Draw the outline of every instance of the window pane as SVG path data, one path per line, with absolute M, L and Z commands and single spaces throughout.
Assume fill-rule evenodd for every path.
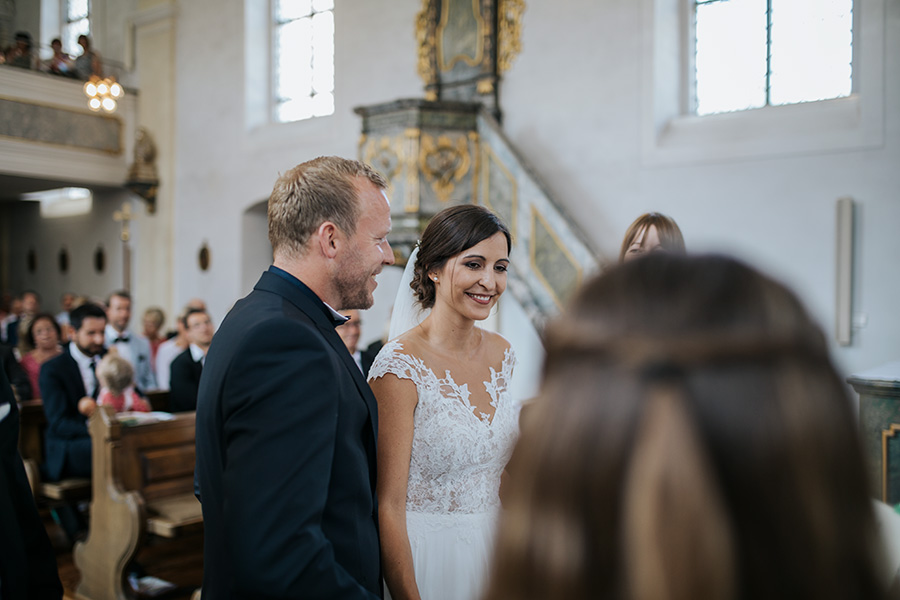
M 276 12 L 276 17 L 279 22 L 305 17 L 311 15 L 311 0 L 280 0 L 278 3 L 278 8 Z
M 766 67 L 766 0 L 722 0 L 722 1 L 696 5 L 696 52 L 697 114 L 706 114 L 760 107 L 765 105 Z
M 334 88 L 334 27 L 333 12 L 317 13 L 312 19 L 312 42 L 314 49 L 312 64 L 312 70 L 313 76 L 312 87 L 315 92 L 331 92 Z
M 334 97 L 332 93 L 327 92 L 325 93 L 319 93 L 312 97 L 311 109 L 314 116 L 326 116 L 334 113 Z
M 770 104 L 784 104 L 848 96 L 851 90 L 852 28 L 852 0 L 772 0 L 772 42 Z
M 68 0 L 67 5 L 67 21 L 75 21 L 89 16 L 89 0 Z
M 277 119 L 282 122 L 287 122 L 310 118 L 313 117 L 312 100 L 309 96 L 304 98 L 300 98 L 279 104 L 277 108 L 276 115 Z
M 292 99 L 301 96 L 309 96 L 312 83 L 312 53 L 311 22 L 309 18 L 294 20 L 280 27 L 278 32 L 277 61 L 276 67 L 277 79 L 276 93 L 280 99 Z
M 284 122 L 334 114 L 334 33 L 333 0 L 280 0 L 276 12 L 274 62 L 275 78 L 275 119 Z
M 75 56 L 81 55 L 83 51 L 81 47 L 77 44 L 77 40 L 80 35 L 90 35 L 90 22 L 88 18 L 84 18 L 77 21 L 72 22 L 67 25 L 62 36 L 63 47 L 64 51 Z

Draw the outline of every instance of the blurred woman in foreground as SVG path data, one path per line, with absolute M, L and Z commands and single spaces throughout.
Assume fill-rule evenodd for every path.
M 885 572 L 851 403 L 829 357 L 824 337 L 795 296 L 784 287 L 735 260 L 721 257 L 682 257 L 663 253 L 619 266 L 584 286 L 567 315 L 549 330 L 542 394 L 526 415 L 515 458 L 517 467 L 501 522 L 488 599 L 612 598 L 625 600 L 754 599 L 882 599 L 891 574 Z

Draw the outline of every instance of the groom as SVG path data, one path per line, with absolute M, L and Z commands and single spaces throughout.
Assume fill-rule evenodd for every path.
M 374 396 L 334 328 L 346 320 L 336 310 L 371 307 L 376 274 L 395 261 L 386 237 L 392 227 L 385 180 L 365 164 L 335 157 L 322 157 L 297 166 L 278 178 L 268 204 L 268 229 L 275 260 L 247 297 L 237 302 L 222 323 L 208 351 L 199 388 L 196 418 L 197 479 L 204 520 L 204 597 L 218 599 L 295 598 L 379 598 L 382 594 L 375 491 L 377 416 Z

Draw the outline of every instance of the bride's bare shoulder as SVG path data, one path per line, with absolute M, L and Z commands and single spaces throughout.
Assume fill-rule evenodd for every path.
M 505 351 L 511 347 L 511 345 L 508 340 L 500 334 L 492 331 L 483 330 L 486 342 L 491 353 L 498 353 L 502 355 Z
M 416 356 L 419 355 L 422 349 L 423 342 L 420 335 L 419 336 L 415 330 L 410 330 L 395 338 L 391 343 L 397 343 L 402 349 L 402 353 Z

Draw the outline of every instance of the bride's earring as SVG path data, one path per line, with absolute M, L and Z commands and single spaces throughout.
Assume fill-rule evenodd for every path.
M 432 278 L 432 279 L 436 284 L 438 281 L 438 277 L 433 275 Z

